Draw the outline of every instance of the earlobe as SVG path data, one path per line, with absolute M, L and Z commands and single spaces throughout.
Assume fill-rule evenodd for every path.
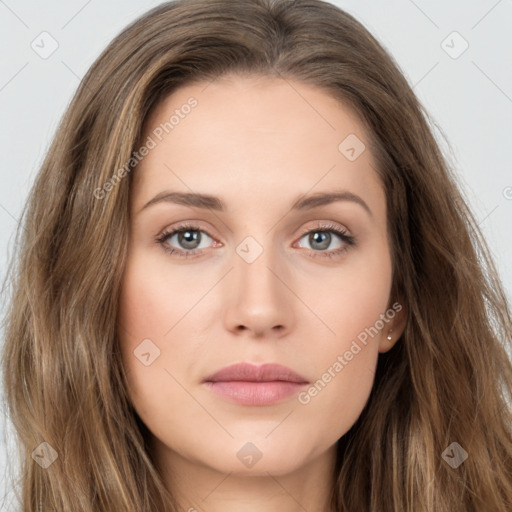
M 384 336 L 379 345 L 379 350 L 377 350 L 381 353 L 384 353 L 391 349 L 399 339 L 399 335 L 393 336 L 394 332 L 393 333 L 393 329 L 389 329 L 386 337 L 385 333 L 384 331 Z
M 405 329 L 407 318 L 407 309 L 403 301 L 399 301 L 394 303 L 399 305 L 401 309 L 395 308 L 396 315 L 383 331 L 380 343 L 379 344 L 379 352 L 382 353 L 386 352 L 394 346 L 402 335 Z

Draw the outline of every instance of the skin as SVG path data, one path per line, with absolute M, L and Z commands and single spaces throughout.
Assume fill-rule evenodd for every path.
M 184 511 L 237 512 L 317 510 L 329 512 L 328 496 L 333 484 L 336 442 L 353 426 L 369 398 L 379 353 L 389 350 L 405 329 L 405 308 L 372 337 L 350 361 L 305 405 L 295 395 L 269 406 L 238 405 L 214 394 L 201 383 L 202 379 L 229 364 L 245 361 L 259 363 L 275 362 L 286 365 L 314 383 L 346 352 L 359 334 L 372 325 L 396 302 L 390 295 L 392 263 L 387 231 L 385 195 L 369 148 L 351 162 L 337 147 L 350 134 L 355 134 L 368 148 L 366 131 L 355 113 L 321 90 L 308 85 L 273 78 L 230 76 L 207 83 L 196 83 L 182 87 L 165 99 L 147 119 L 145 134 L 157 142 L 134 171 L 131 195 L 131 226 L 127 264 L 123 276 L 119 315 L 120 343 L 134 407 L 151 432 L 151 450 L 164 481 Z M 166 252 L 156 237 L 185 220 L 200 227 L 202 255 L 186 258 Z M 223 212 L 165 202 L 142 207 L 162 191 L 199 192 L 220 197 L 227 207 Z M 342 189 L 357 195 L 370 207 L 371 215 L 357 202 L 341 201 L 304 211 L 291 211 L 291 204 L 301 196 Z M 303 233 L 318 230 L 330 223 L 356 237 L 356 244 L 350 247 L 333 232 L 326 249 Z M 154 130 L 193 96 L 199 103 L 159 142 L 152 134 Z M 144 339 L 149 339 L 161 352 L 147 367 L 133 354 Z M 264 251 L 250 264 L 235 250 L 250 235 Z M 236 453 L 249 441 L 262 453 L 261 459 L 250 468 L 242 464 Z M 185 252 L 192 250 L 175 235 L 163 244 Z M 331 258 L 322 255 L 345 246 L 347 250 Z M 392 342 L 386 338 L 392 328 Z

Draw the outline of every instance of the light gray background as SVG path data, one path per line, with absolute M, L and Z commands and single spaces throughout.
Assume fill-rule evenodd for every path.
M 510 222 L 512 211 L 512 129 L 512 44 L 510 28 L 512 24 L 512 0 L 433 1 L 419 0 L 364 1 L 339 0 L 332 2 L 354 15 L 379 39 L 395 58 L 420 99 L 448 140 L 453 153 L 449 156 L 460 178 L 461 185 L 493 252 L 509 298 L 512 298 L 512 244 L 510 234 Z M 72 0 L 65 2 L 48 2 L 0 0 L 0 87 L 1 129 L 0 244 L 0 279 L 4 279 L 8 255 L 12 249 L 13 234 L 27 193 L 50 142 L 59 120 L 85 72 L 112 38 L 131 21 L 160 2 L 155 0 Z M 12 447 L 13 433 L 3 413 L 0 417 L 0 481 L 4 482 L 8 466 L 4 461 L 14 462 Z M 41 42 L 42 31 L 47 31 L 58 43 L 58 49 L 45 60 L 31 48 L 32 42 L 49 49 L 49 42 Z M 9 482 L 0 485 L 0 510 L 11 510 L 12 493 Z M 453 59 L 464 47 L 464 40 L 470 45 L 465 52 Z M 449 34 L 456 30 L 464 39 Z M 443 149 L 448 152 L 448 147 L 440 139 Z

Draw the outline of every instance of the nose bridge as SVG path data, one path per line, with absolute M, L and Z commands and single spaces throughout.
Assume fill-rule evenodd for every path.
M 276 294 L 281 295 L 281 291 L 277 290 L 282 285 L 274 274 L 277 268 L 282 268 L 283 266 L 278 260 L 279 252 L 276 248 L 272 246 L 272 234 L 260 235 L 258 240 L 252 236 L 246 237 L 236 248 L 237 257 L 235 260 L 235 278 L 240 282 L 240 290 L 243 300 L 243 295 L 254 298 L 264 298 L 266 301 L 275 299 Z
M 226 318 L 230 328 L 239 330 L 245 328 L 260 333 L 277 328 L 281 330 L 289 328 L 292 321 L 290 292 L 284 284 L 287 280 L 284 272 L 285 266 L 284 262 L 280 260 L 280 251 L 271 244 L 272 234 L 260 235 L 259 240 L 252 236 L 247 237 L 235 248 L 234 268 L 230 278 L 235 281 L 231 289 L 234 293 L 229 302 L 229 311 Z

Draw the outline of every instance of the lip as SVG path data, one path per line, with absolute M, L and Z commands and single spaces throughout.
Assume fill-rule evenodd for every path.
M 249 363 L 239 363 L 228 366 L 205 378 L 202 382 L 210 390 L 228 400 L 239 404 L 255 406 L 269 405 L 280 401 L 297 393 L 305 386 L 309 384 L 308 380 L 291 369 L 283 365 L 271 363 L 256 365 Z

